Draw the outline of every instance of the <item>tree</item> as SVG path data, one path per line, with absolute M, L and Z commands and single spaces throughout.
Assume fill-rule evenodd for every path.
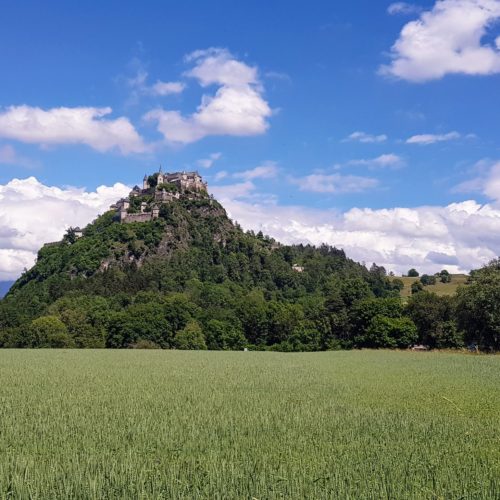
M 243 334 L 241 324 L 237 320 L 232 322 L 224 320 L 212 319 L 207 322 L 203 329 L 208 349 L 215 350 L 238 350 L 243 349 L 246 344 L 246 340 Z
M 457 332 L 453 333 L 451 325 L 455 317 L 453 299 L 446 296 L 439 296 L 434 293 L 423 291 L 411 296 L 408 300 L 405 312 L 413 321 L 416 324 L 419 336 L 418 341 L 432 348 L 437 347 L 460 347 L 462 342 L 460 336 Z
M 365 338 L 365 346 L 377 348 L 406 348 L 413 344 L 418 339 L 417 329 L 414 323 L 408 318 L 391 318 L 377 314 L 372 320 L 367 330 Z
M 422 291 L 423 290 L 423 286 L 421 282 L 420 281 L 416 281 L 412 283 L 411 288 L 411 295 L 416 294 Z
M 393 280 L 392 278 L 392 286 L 393 290 L 395 290 L 399 292 L 404 289 L 404 281 L 398 278 L 394 278 Z
M 373 319 L 378 316 L 382 316 L 388 318 L 400 318 L 403 313 L 403 305 L 400 298 L 373 298 L 363 300 L 356 303 L 349 312 L 350 335 L 350 339 L 353 345 L 359 347 L 370 346 L 366 339 L 367 331 L 371 324 Z
M 482 268 L 471 273 L 470 284 L 459 288 L 457 292 L 457 316 L 459 328 L 464 331 L 465 341 L 469 343 L 477 343 L 480 347 L 495 350 L 500 350 L 500 258 Z
M 415 269 L 413 268 L 409 270 L 407 274 L 409 278 L 410 277 L 419 277 L 419 272 Z
M 177 332 L 174 338 L 174 344 L 176 348 L 186 350 L 206 350 L 207 348 L 201 327 L 197 321 L 190 321 L 183 329 Z
M 452 281 L 452 277 L 450 273 L 446 270 L 442 270 L 438 275 L 439 278 L 442 283 L 449 283 Z
M 431 285 L 435 285 L 436 281 L 436 277 L 434 275 L 430 275 L 424 274 L 420 277 L 420 282 L 425 286 Z
M 72 340 L 68 333 L 66 326 L 57 316 L 42 316 L 32 321 L 27 331 L 28 346 L 40 348 L 56 348 L 71 347 L 74 345 Z

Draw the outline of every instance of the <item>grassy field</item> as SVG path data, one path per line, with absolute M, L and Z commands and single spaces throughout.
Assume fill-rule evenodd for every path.
M 465 284 L 467 279 L 467 275 L 461 274 L 453 274 L 451 283 L 442 283 L 438 281 L 435 285 L 428 285 L 424 287 L 424 290 L 435 293 L 442 296 L 445 295 L 454 295 L 458 286 Z M 402 280 L 404 284 L 404 288 L 401 292 L 401 297 L 407 297 L 411 296 L 411 285 L 416 281 L 420 279 L 418 278 L 404 276 L 406 277 L 396 277 L 401 280 Z
M 457 354 L 371 351 L 289 354 L 246 352 L 3 350 L 0 354 L 0 498 L 257 498 L 375 498 L 463 498 L 500 499 L 500 357 Z

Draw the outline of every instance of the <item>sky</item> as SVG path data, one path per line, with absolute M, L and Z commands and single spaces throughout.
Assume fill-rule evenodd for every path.
M 161 165 L 164 171 L 197 170 L 208 182 L 210 190 L 245 229 L 260 230 L 285 243 L 325 243 L 345 249 L 348 256 L 369 266 L 373 261 L 400 275 L 413 266 L 424 272 L 467 272 L 500 255 L 500 0 L 433 0 L 408 3 L 377 0 L 325 1 L 155 1 L 20 2 L 2 1 L 0 40 L 0 281 L 14 279 L 31 266 L 42 243 L 58 240 L 69 226 L 84 226 Z

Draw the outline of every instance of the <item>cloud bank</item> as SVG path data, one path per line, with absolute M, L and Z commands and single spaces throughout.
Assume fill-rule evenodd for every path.
M 84 226 L 96 217 L 96 215 L 107 210 L 112 203 L 129 192 L 130 188 L 120 183 L 110 186 L 101 186 L 92 192 L 76 188 L 61 188 L 43 185 L 34 176 L 22 180 L 14 179 L 4 185 L 0 185 L 0 281 L 18 278 L 24 268 L 30 268 L 34 263 L 38 249 L 45 243 L 60 240 L 66 230 L 71 226 Z

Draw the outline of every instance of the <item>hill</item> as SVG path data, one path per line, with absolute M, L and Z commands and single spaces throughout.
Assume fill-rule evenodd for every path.
M 375 266 L 370 270 L 346 257 L 343 251 L 332 247 L 292 246 L 282 245 L 261 233 L 245 232 L 229 219 L 223 207 L 206 192 L 206 184 L 193 175 L 183 180 L 181 173 L 164 175 L 160 172 L 145 178 L 143 188 L 135 187 L 128 198 L 117 202 L 112 208 L 83 229 L 70 229 L 61 241 L 48 244 L 40 249 L 36 264 L 16 281 L 0 306 L 0 346 L 26 346 L 129 347 L 133 346 L 213 348 L 272 347 L 288 350 L 310 350 L 325 349 L 351 343 L 347 336 L 348 310 L 357 299 L 397 296 L 383 268 Z
M 455 294 L 459 286 L 463 285 L 467 282 L 468 276 L 464 274 L 451 274 L 451 281 L 447 283 L 443 283 L 438 280 L 435 285 L 426 285 L 425 290 L 436 294 L 439 296 L 451 296 Z M 419 278 L 405 276 L 396 278 L 404 282 L 404 287 L 401 291 L 401 297 L 407 297 L 411 296 L 411 286 L 414 282 L 419 280 Z

